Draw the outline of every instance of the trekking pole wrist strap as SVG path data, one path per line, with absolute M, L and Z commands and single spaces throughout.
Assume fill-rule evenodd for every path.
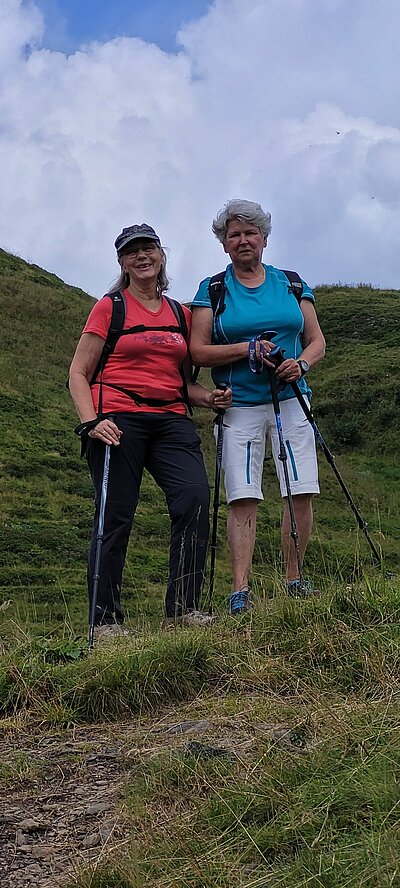
M 97 426 L 103 419 L 111 418 L 111 414 L 101 414 L 93 420 L 81 423 L 74 429 L 74 433 L 78 435 L 81 438 L 86 438 L 91 430 Z
M 264 368 L 263 358 L 264 352 L 264 348 L 263 343 L 260 336 L 255 336 L 249 341 L 248 352 L 248 361 L 250 370 L 258 375 L 261 374 Z M 257 355 L 256 344 L 259 341 L 259 352 Z

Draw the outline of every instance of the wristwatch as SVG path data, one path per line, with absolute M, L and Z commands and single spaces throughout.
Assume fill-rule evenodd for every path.
M 301 377 L 302 377 L 308 372 L 310 368 L 308 363 L 307 361 L 303 359 L 299 359 L 297 362 L 299 365 L 301 372 Z

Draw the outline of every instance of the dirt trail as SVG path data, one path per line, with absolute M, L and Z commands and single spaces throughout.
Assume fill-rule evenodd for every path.
M 243 718 L 199 717 L 198 711 L 193 719 L 182 720 L 182 709 L 170 711 L 158 719 L 77 728 L 55 734 L 29 724 L 3 723 L 0 741 L 0 760 L 4 779 L 0 784 L 0 888 L 62 888 L 86 862 L 97 863 L 117 850 L 123 851 L 129 847 L 129 824 L 124 815 L 125 786 L 127 779 L 144 759 L 166 749 L 185 746 L 191 753 L 208 755 L 216 753 L 246 757 L 251 751 L 260 733 L 269 735 L 272 741 L 284 745 L 287 750 L 297 754 L 306 751 L 293 744 L 291 728 L 281 724 L 253 724 L 247 713 Z
M 38 734 L 32 737 L 18 735 L 0 743 L 0 753 L 3 769 L 7 769 L 9 775 L 0 790 L 0 888 L 27 888 L 34 885 L 43 888 L 55 888 L 64 884 L 70 873 L 84 861 L 100 859 L 110 849 L 125 842 L 129 833 L 124 823 L 123 806 L 124 775 L 135 751 L 130 741 L 131 727 L 118 725 L 118 729 L 93 728 L 68 733 L 61 736 Z M 15 779 L 17 772 L 22 772 L 20 780 Z

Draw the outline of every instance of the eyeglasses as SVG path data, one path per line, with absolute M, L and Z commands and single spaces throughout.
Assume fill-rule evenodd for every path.
M 153 242 L 141 242 L 130 245 L 127 245 L 123 251 L 123 255 L 137 255 L 139 252 L 150 253 L 160 248 Z

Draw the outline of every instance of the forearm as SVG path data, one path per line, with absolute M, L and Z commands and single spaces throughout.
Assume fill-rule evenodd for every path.
M 213 396 L 211 392 L 199 383 L 189 383 L 187 387 L 188 391 L 189 400 L 192 406 L 210 408 L 213 406 Z
M 91 390 L 88 382 L 84 374 L 78 373 L 71 373 L 69 381 L 69 390 L 77 412 L 81 422 L 88 422 L 96 418 L 96 412 L 94 408 Z
M 232 389 L 228 386 L 224 386 L 210 391 L 198 383 L 188 383 L 188 392 L 191 404 L 196 407 L 211 408 L 217 411 L 224 411 L 232 405 Z
M 306 346 L 298 357 L 298 359 L 303 359 L 309 364 L 310 368 L 314 367 L 325 355 L 325 339 L 320 339 L 311 342 Z
M 191 340 L 191 354 L 194 363 L 200 366 L 207 367 L 211 367 L 222 366 L 228 364 L 235 363 L 248 357 L 248 350 L 249 346 L 248 342 L 222 345 L 197 344 Z
M 312 369 L 324 356 L 325 352 L 325 340 L 313 305 L 307 300 L 302 300 L 301 304 L 301 308 L 304 318 L 304 327 L 302 339 L 303 348 L 301 354 L 297 355 L 297 359 L 302 359 L 306 361 Z

